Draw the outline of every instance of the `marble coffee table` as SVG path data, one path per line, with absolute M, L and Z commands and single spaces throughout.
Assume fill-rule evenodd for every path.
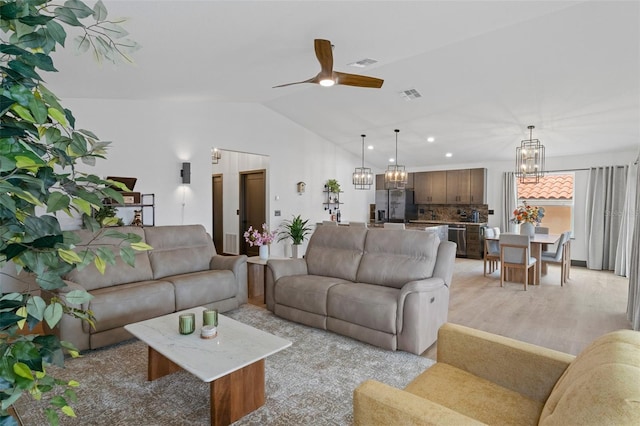
M 265 404 L 265 376 L 264 369 L 266 357 L 290 346 L 291 342 L 234 320 L 223 315 L 219 315 L 218 336 L 212 339 L 202 339 L 199 334 L 202 323 L 202 312 L 205 308 L 199 307 L 124 326 L 126 330 L 148 345 L 148 380 L 154 380 L 182 369 L 186 370 L 201 380 L 210 384 L 211 412 L 211 425 L 228 425 Z M 196 322 L 196 331 L 189 335 L 181 335 L 178 331 L 178 318 L 181 313 L 195 312 Z

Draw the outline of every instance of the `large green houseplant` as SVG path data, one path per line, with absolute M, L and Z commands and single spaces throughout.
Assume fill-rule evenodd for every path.
M 122 202 L 122 196 L 113 188 L 127 189 L 118 184 L 78 170 L 79 162 L 92 166 L 98 158 L 104 158 L 108 142 L 102 142 L 90 131 L 76 128 L 74 116 L 45 85 L 41 72 L 56 72 L 51 55 L 59 46 L 64 47 L 67 35 L 64 28 L 76 30 L 75 45 L 81 51 L 92 51 L 96 59 L 114 61 L 128 58 L 127 54 L 136 48 L 136 44 L 124 38 L 127 34 L 118 21 L 109 20 L 103 3 L 99 0 L 92 8 L 78 0 L 57 3 L 47 0 L 0 0 L 0 72 L 2 79 L 0 90 L 0 267 L 12 261 L 19 271 L 34 275 L 38 288 L 22 293 L 0 294 L 0 425 L 17 424 L 7 411 L 25 392 L 38 399 L 46 392 L 57 391 L 45 413 L 51 424 L 58 424 L 58 410 L 69 416 L 75 416 L 70 404 L 75 398 L 76 381 L 60 381 L 49 374 L 48 365 L 64 365 L 65 350 L 73 356 L 78 355 L 76 349 L 52 335 L 22 335 L 42 321 L 53 329 L 64 314 L 93 323 L 93 314 L 80 307 L 91 298 L 85 291 L 70 291 L 66 296 L 46 301 L 38 295 L 38 289 L 52 290 L 65 286 L 62 276 L 74 269 L 92 263 L 103 272 L 107 265 L 115 263 L 115 253 L 103 247 L 93 250 L 80 246 L 73 233 L 61 230 L 56 214 L 83 215 L 83 227 L 96 231 L 96 238 L 107 236 L 122 239 L 119 255 L 132 266 L 136 250 L 149 249 L 138 236 L 101 228 L 91 213 L 104 207 L 103 200 L 109 198 Z
M 281 224 L 281 228 L 278 233 L 279 236 L 278 241 L 291 240 L 293 244 L 293 257 L 297 258 L 297 249 L 311 232 L 312 230 L 308 225 L 308 220 L 302 220 L 300 215 L 294 217 L 290 220 L 286 220 Z

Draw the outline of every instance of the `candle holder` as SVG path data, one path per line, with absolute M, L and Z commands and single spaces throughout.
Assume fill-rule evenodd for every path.
M 195 313 L 188 313 L 179 315 L 179 330 L 180 334 L 187 335 L 193 333 L 195 329 Z
M 203 311 L 203 325 L 206 326 L 212 326 L 217 327 L 218 323 L 218 313 L 217 309 L 208 309 Z

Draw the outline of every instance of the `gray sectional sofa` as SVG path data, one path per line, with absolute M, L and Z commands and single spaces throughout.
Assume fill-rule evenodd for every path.
M 319 226 L 311 237 L 304 259 L 270 259 L 267 264 L 265 297 L 267 308 L 280 317 L 321 329 L 325 329 L 391 350 L 400 350 L 420 354 L 436 341 L 438 328 L 447 321 L 449 297 L 456 247 L 454 243 L 440 240 L 436 234 L 418 230 L 401 230 Z
M 92 310 L 97 320 L 96 328 L 92 330 L 87 323 L 68 316 L 64 317 L 54 332 L 63 340 L 71 342 L 80 350 L 93 349 L 126 340 L 132 337 L 123 327 L 127 324 L 198 306 L 216 308 L 223 312 L 231 310 L 247 302 L 247 275 L 246 256 L 223 256 L 217 255 L 211 238 L 202 225 L 186 225 L 184 226 L 132 227 L 119 228 L 123 232 L 130 232 L 140 235 L 143 241 L 152 246 L 153 250 L 136 254 L 135 268 L 130 267 L 117 255 L 115 266 L 108 265 L 104 276 L 92 265 L 80 270 L 74 270 L 65 277 L 66 287 L 55 292 L 44 292 L 43 296 L 49 299 L 54 296 L 63 296 L 69 291 L 81 288 L 93 295 L 93 299 L 81 308 Z M 92 241 L 93 233 L 84 231 L 77 231 L 85 244 Z M 110 245 L 117 244 L 121 241 L 103 238 L 90 244 Z

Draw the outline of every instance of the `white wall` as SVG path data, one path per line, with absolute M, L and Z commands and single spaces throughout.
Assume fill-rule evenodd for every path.
M 324 211 L 322 188 L 327 179 L 334 178 L 340 182 L 344 192 L 341 196 L 343 221 L 363 221 L 368 219 L 368 205 L 374 202 L 374 191 L 356 191 L 351 184 L 351 173 L 361 160 L 267 108 L 256 104 L 236 103 L 88 100 L 64 100 L 66 106 L 74 112 L 78 127 L 91 129 L 103 140 L 113 141 L 106 160 L 85 171 L 103 176 L 111 175 L 137 177 L 136 191 L 156 194 L 156 225 L 185 224 L 200 223 L 211 232 L 211 178 L 212 170 L 210 152 L 212 147 L 229 150 L 269 155 L 267 216 L 270 227 L 275 230 L 282 220 L 298 214 L 314 223 L 328 219 L 328 213 Z M 181 162 L 191 162 L 191 184 L 182 186 L 180 179 Z M 301 196 L 296 192 L 296 184 L 299 180 L 307 183 L 306 193 Z M 284 242 L 272 247 L 272 255 L 284 255 Z M 281 210 L 282 217 L 274 217 L 274 210 Z M 354 129 L 354 134 L 359 134 L 360 129 Z

